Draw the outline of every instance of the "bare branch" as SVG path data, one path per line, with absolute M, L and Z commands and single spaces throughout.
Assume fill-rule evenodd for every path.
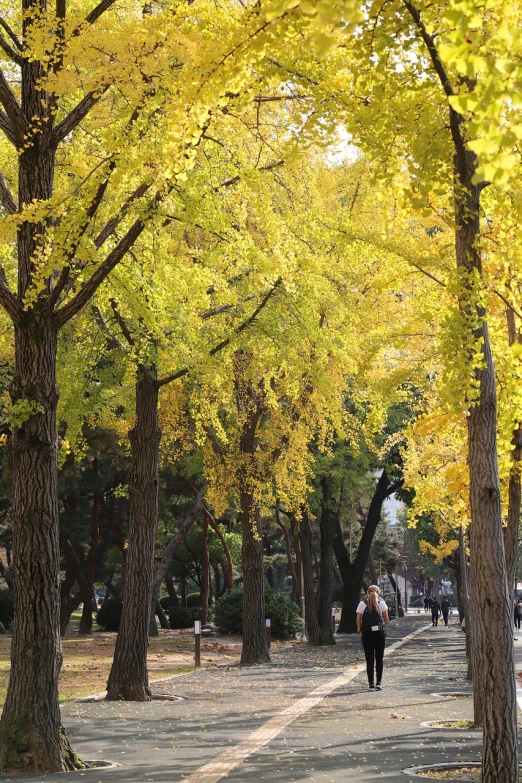
M 245 320 L 234 330 L 233 334 L 239 334 L 244 331 L 247 327 L 253 323 L 259 314 L 267 304 L 282 282 L 282 278 L 278 278 L 274 284 L 264 297 L 258 306 L 250 316 Z M 158 388 L 167 385 L 171 382 L 187 375 L 190 371 L 188 367 L 184 367 L 171 375 L 157 381 Z M 231 342 L 231 335 L 212 348 L 208 354 L 210 358 L 218 353 Z
M 3 176 L 2 172 L 0 172 L 0 202 L 8 214 L 14 214 L 18 212 L 18 208 L 16 203 L 12 195 L 8 185 Z
M 7 286 L 4 270 L 0 269 L 0 305 L 3 306 L 6 311 L 13 321 L 15 323 L 17 323 L 23 314 L 23 310 L 21 305 L 17 298 L 10 292 Z
M 88 15 L 85 20 L 88 24 L 92 24 L 107 10 L 117 1 L 115 0 L 102 0 Z
M 206 311 L 200 315 L 201 320 L 206 320 L 214 316 L 225 312 L 229 312 L 233 306 L 229 304 L 226 304 Z
M 61 142 L 70 133 L 74 130 L 101 98 L 109 88 L 109 83 L 94 91 L 89 92 L 65 118 L 52 130 L 50 141 L 51 145 L 55 145 Z
M 17 140 L 11 123 L 7 116 L 0 109 L 0 130 L 2 130 L 7 139 L 16 147 Z
M 448 75 L 440 58 L 437 50 L 434 38 L 428 33 L 419 10 L 408 0 L 403 0 L 406 7 L 416 25 L 427 48 L 434 68 L 438 76 L 447 98 L 455 94 Z
M 241 180 L 241 175 L 236 175 L 236 176 L 214 187 L 213 189 L 216 193 L 219 190 L 224 187 L 228 187 L 235 184 Z M 284 160 L 280 160 L 261 167 L 256 170 L 263 171 L 271 171 L 284 165 Z
M 9 25 L 4 19 L 0 17 L 0 25 L 20 52 L 23 48 L 22 44 L 12 29 Z
M 18 52 L 13 49 L 4 37 L 0 33 L 0 47 L 11 60 L 21 67 L 23 62 L 23 59 Z
M 2 70 L 0 68 L 0 100 L 11 125 L 12 139 L 16 144 L 21 144 L 24 136 L 28 128 L 27 122 L 22 112 L 17 100 L 8 83 Z
M 124 350 L 125 347 L 121 341 L 111 332 L 107 323 L 106 322 L 100 309 L 97 305 L 92 305 L 92 311 L 95 321 L 105 334 L 107 338 L 107 344 L 110 349 L 117 349 Z
M 99 249 L 113 232 L 124 218 L 133 202 L 142 197 L 150 187 L 150 184 L 143 183 L 132 193 L 122 206 L 119 212 L 111 218 L 97 236 L 94 242 L 96 248 Z
M 116 320 L 129 346 L 135 346 L 135 341 L 129 328 L 125 320 L 121 314 L 119 310 L 118 305 L 115 299 L 111 297 L 110 303 Z

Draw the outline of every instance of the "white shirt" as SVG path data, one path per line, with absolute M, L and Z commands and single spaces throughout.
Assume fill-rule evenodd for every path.
M 380 598 L 378 603 L 381 616 L 384 612 L 388 612 L 388 608 L 385 602 Z M 357 608 L 357 613 L 363 614 L 368 605 L 365 602 L 361 600 Z

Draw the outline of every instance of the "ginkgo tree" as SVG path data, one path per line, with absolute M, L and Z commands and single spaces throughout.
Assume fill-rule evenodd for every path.
M 264 5 L 186 3 L 130 8 L 112 0 L 103 0 L 93 7 L 84 2 L 21 0 L 16 4 L 1 2 L 0 128 L 3 166 L 0 181 L 0 198 L 4 211 L 1 228 L 3 270 L 0 285 L 0 302 L 13 321 L 15 334 L 15 366 L 11 391 L 12 405 L 13 497 L 12 512 L 17 622 L 12 647 L 12 673 L 0 726 L 0 762 L 4 771 L 72 769 L 80 765 L 61 727 L 57 688 L 60 660 L 58 582 L 59 576 L 56 405 L 56 351 L 58 332 L 84 307 L 141 236 L 163 200 L 192 167 L 202 135 L 211 124 L 213 112 L 221 111 L 259 82 L 257 66 L 292 26 L 285 1 Z

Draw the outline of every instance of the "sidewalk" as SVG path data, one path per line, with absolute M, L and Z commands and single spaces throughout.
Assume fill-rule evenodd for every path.
M 112 759 L 124 765 L 112 770 L 96 769 L 78 773 L 18 778 L 19 783 L 40 780 L 68 783 L 83 777 L 94 783 L 179 783 L 217 783 L 226 776 L 227 783 L 305 781 L 309 783 L 339 783 L 382 780 L 405 783 L 408 779 L 400 770 L 418 764 L 453 760 L 466 762 L 480 757 L 481 732 L 422 728 L 423 721 L 472 717 L 472 699 L 443 696 L 453 690 L 471 694 L 469 682 L 449 679 L 465 675 L 464 637 L 456 622 L 448 629 L 426 627 L 426 616 L 410 616 L 389 627 L 388 648 L 413 632 L 425 629 L 386 657 L 382 692 L 368 692 L 365 673 L 356 669 L 364 660 L 358 636 L 340 637 L 335 648 L 309 648 L 302 644 L 276 652 L 272 664 L 246 669 L 235 667 L 202 670 L 178 677 L 156 687 L 162 692 L 186 698 L 180 702 L 66 704 L 62 716 L 75 751 L 84 759 Z M 522 667 L 522 640 L 518 645 Z M 235 761 L 240 762 L 237 768 L 229 769 Z

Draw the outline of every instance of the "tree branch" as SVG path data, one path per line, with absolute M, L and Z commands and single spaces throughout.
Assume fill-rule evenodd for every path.
M 214 192 L 218 192 L 221 188 L 228 187 L 235 184 L 241 180 L 241 175 L 236 175 L 236 176 L 217 185 L 213 188 Z M 258 171 L 271 171 L 284 165 L 284 160 L 280 160 L 259 168 Z
M 24 135 L 28 129 L 28 124 L 16 99 L 8 83 L 2 70 L 0 68 L 0 99 L 12 129 L 12 136 L 11 140 L 17 145 L 21 145 Z
M 4 37 L 0 33 L 0 47 L 11 60 L 21 67 L 23 62 L 23 59 L 18 52 L 13 49 Z
M 7 139 L 15 146 L 17 145 L 17 140 L 11 123 L 7 116 L 0 109 L 0 130 L 2 130 Z
M 87 24 L 92 24 L 107 10 L 117 1 L 115 0 L 102 0 L 88 15 L 85 20 Z
M 110 303 L 116 320 L 129 346 L 135 346 L 135 341 L 125 320 L 119 311 L 117 303 L 115 299 L 111 297 Z
M 2 172 L 0 172 L 0 202 L 8 214 L 12 215 L 18 212 L 18 207 L 12 195 L 8 185 L 3 176 Z
M 97 324 L 102 330 L 106 334 L 108 347 L 111 349 L 116 349 L 123 350 L 126 348 L 123 344 L 117 337 L 113 335 L 108 326 L 99 307 L 96 305 L 92 305 L 92 310 L 93 316 Z
M 17 298 L 8 290 L 4 270 L 0 268 L 0 305 L 2 305 L 14 323 L 18 323 L 23 313 L 23 309 Z
M 56 320 L 59 328 L 65 324 L 87 304 L 101 284 L 133 245 L 144 229 L 146 224 L 139 218 L 130 228 L 125 235 L 110 253 L 105 260 L 85 283 L 83 283 L 77 294 L 72 298 L 70 302 L 62 307 L 56 314 Z
M 4 19 L 0 17 L 0 26 L 2 27 L 19 51 L 22 51 L 23 47 L 20 41 L 12 29 L 9 25 Z
M 54 146 L 61 142 L 70 133 L 74 130 L 101 98 L 109 88 L 109 83 L 95 91 L 89 92 L 65 118 L 55 127 L 50 136 L 50 145 Z
M 245 320 L 234 330 L 233 334 L 239 334 L 245 330 L 248 326 L 252 324 L 271 298 L 282 282 L 282 278 L 278 278 L 272 287 L 263 298 L 261 302 L 252 314 Z M 158 389 L 166 385 L 173 381 L 185 376 L 189 373 L 190 369 L 186 367 L 162 379 L 158 380 Z M 231 335 L 212 348 L 208 353 L 209 357 L 213 357 L 231 342 Z
M 132 194 L 128 198 L 122 206 L 118 214 L 111 218 L 100 232 L 94 241 L 95 246 L 98 250 L 102 246 L 107 239 L 115 230 L 127 213 L 133 202 L 145 195 L 150 186 L 150 184 L 143 183 L 142 185 L 138 186 Z

